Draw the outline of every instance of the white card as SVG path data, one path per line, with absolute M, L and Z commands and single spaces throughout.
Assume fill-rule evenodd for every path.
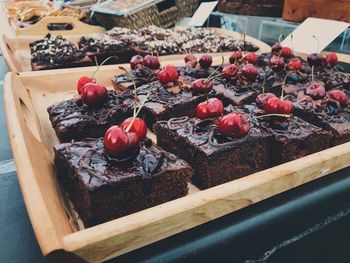
M 203 25 L 207 19 L 218 3 L 218 1 L 214 1 L 212 2 L 205 2 L 200 5 L 192 17 L 188 24 L 190 26 L 199 26 L 197 27 L 203 26 Z
M 326 47 L 338 36 L 349 27 L 350 23 L 331 20 L 315 18 L 309 17 L 302 23 L 283 41 L 281 43 L 282 46 L 287 46 L 291 48 L 296 52 L 307 54 L 316 52 L 320 52 Z M 318 41 L 314 38 L 316 37 Z

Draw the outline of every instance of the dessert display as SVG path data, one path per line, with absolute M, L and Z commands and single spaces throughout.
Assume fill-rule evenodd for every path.
M 78 49 L 71 43 L 66 39 L 61 36 L 54 36 L 47 34 L 43 39 L 30 43 L 31 57 L 31 66 L 34 71 L 38 70 L 42 70 L 64 68 L 87 66 L 91 65 L 93 62 L 85 53 Z
M 65 63 L 57 62 L 55 58 L 58 57 L 62 58 L 62 49 L 68 46 L 68 41 L 61 36 L 57 36 L 61 41 L 55 41 L 54 37 L 49 35 L 40 40 L 34 42 L 30 44 L 32 57 L 32 64 L 38 63 L 47 65 L 39 67 L 33 66 L 33 70 L 50 69 L 77 66 L 81 66 L 94 65 L 95 58 L 99 64 L 108 57 L 115 57 L 107 62 L 109 64 L 124 63 L 129 62 L 132 57 L 136 55 L 140 55 L 144 56 L 148 55 L 152 57 L 162 55 L 184 54 L 190 52 L 200 53 L 215 52 L 226 52 L 236 50 L 245 50 L 254 51 L 259 50 L 257 46 L 242 39 L 238 39 L 228 36 L 223 36 L 211 29 L 187 28 L 164 29 L 152 26 L 136 30 L 131 30 L 124 28 L 114 28 L 105 34 L 95 34 L 85 35 L 80 38 L 77 46 L 69 43 L 70 48 L 65 53 Z M 32 47 L 38 44 L 46 43 L 48 41 L 55 42 L 55 46 L 39 47 L 46 50 L 39 53 L 45 53 L 45 60 L 41 59 Z M 66 63 L 72 61 L 76 63 Z

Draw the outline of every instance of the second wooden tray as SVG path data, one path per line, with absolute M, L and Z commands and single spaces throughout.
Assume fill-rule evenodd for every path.
M 10 70 L 16 72 L 24 72 L 31 71 L 31 65 L 30 60 L 31 56 L 30 52 L 29 43 L 30 43 L 41 38 L 37 36 L 30 36 L 10 37 L 3 34 L 0 38 L 0 46 L 5 60 Z M 246 40 L 254 44 L 259 47 L 259 52 L 271 52 L 271 47 L 265 43 L 250 36 L 246 36 Z M 224 29 L 216 29 L 216 31 L 223 35 L 233 36 L 240 40 L 241 36 L 238 32 L 234 32 Z M 175 59 L 183 58 L 183 55 L 171 55 L 169 56 L 162 56 L 161 59 L 163 61 Z M 73 35 L 75 36 L 64 36 L 74 44 L 78 43 L 80 36 Z M 227 56 L 233 52 L 228 52 L 226 53 L 219 53 L 211 54 L 215 57 L 220 57 L 223 55 Z
M 56 70 L 41 72 L 7 73 L 4 83 L 4 91 L 5 107 L 10 140 L 17 170 L 17 175 L 31 222 L 43 254 L 56 258 L 58 262 L 73 262 L 73 259 L 86 262 L 100 262 L 117 256 L 194 227 L 277 194 L 321 177 L 350 165 L 350 143 L 343 144 L 264 171 L 259 172 L 225 184 L 201 191 L 190 185 L 190 192 L 187 196 L 117 219 L 86 229 L 72 227 L 72 218 L 65 213 L 70 210 L 57 184 L 53 164 L 53 147 L 58 141 L 50 122 L 46 108 L 53 103 L 73 96 L 76 92 L 76 83 L 80 76 L 92 74 L 95 68 L 79 68 L 75 69 Z M 98 81 L 111 89 L 111 78 L 121 71 L 115 66 L 105 66 L 97 75 Z

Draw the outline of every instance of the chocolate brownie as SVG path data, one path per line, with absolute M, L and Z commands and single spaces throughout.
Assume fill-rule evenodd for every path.
M 103 106 L 96 108 L 90 108 L 82 102 L 81 96 L 74 97 L 73 99 L 63 101 L 56 103 L 48 108 L 48 111 L 51 123 L 58 137 L 61 142 L 67 142 L 73 139 L 78 140 L 85 138 L 97 138 L 103 136 L 106 130 L 111 126 L 115 124 L 118 124 L 127 118 L 132 116 L 135 103 L 133 95 L 130 91 L 124 92 L 116 92 L 112 90 L 108 90 L 108 97 Z
M 148 138 L 137 152 L 127 160 L 118 161 L 109 157 L 104 150 L 103 138 L 99 139 L 86 139 L 80 142 L 66 143 L 55 146 L 55 162 L 58 181 L 68 196 L 86 227 L 92 226 L 120 217 L 178 198 L 185 196 L 188 192 L 188 182 L 193 172 L 191 167 L 184 161 L 152 144 Z
M 217 124 L 217 119 L 200 120 L 196 118 L 181 117 L 179 118 L 172 118 L 167 121 L 159 121 L 156 125 L 157 142 L 159 146 L 173 153 L 187 161 L 194 169 L 194 173 L 193 182 L 202 189 L 208 188 L 217 185 L 263 170 L 269 167 L 270 157 L 270 148 L 271 136 L 253 123 L 251 130 L 245 137 L 241 138 L 228 137 L 224 136 L 218 131 Z
M 143 85 L 157 80 L 157 76 L 155 71 L 150 69 L 146 67 L 141 67 L 129 71 L 129 73 L 124 73 L 120 75 L 115 76 L 112 80 L 113 85 L 115 90 L 119 90 L 134 89 L 134 81 L 137 87 L 138 87 Z
M 271 147 L 271 165 L 273 166 L 297 159 L 316 152 L 326 149 L 331 146 L 332 134 L 323 129 L 305 121 L 298 117 L 291 115 L 289 117 L 269 116 L 262 117 L 265 113 L 258 109 L 253 105 L 244 105 L 244 111 L 252 116 L 255 120 L 258 126 L 273 136 Z
M 196 94 L 192 89 L 192 83 L 194 79 L 188 76 L 180 76 L 178 81 L 172 82 L 165 85 L 161 84 L 158 80 L 141 86 L 137 88 L 137 93 L 140 101 L 144 101 L 147 96 L 147 101 L 144 105 L 142 111 L 145 116 L 145 120 L 149 129 L 153 129 L 153 125 L 159 120 L 166 120 L 174 117 L 187 116 L 191 117 L 195 116 L 197 105 L 208 97 L 206 94 Z
M 29 44 L 31 52 L 31 63 L 33 71 L 40 70 L 54 69 L 87 66 L 92 65 L 92 60 L 88 57 L 87 57 L 83 51 L 79 50 L 71 43 L 66 39 L 61 36 L 52 36 L 48 33 L 44 38 Z
M 82 36 L 79 41 L 78 45 L 81 50 L 86 53 L 87 56 L 94 60 L 96 58 L 98 63 L 100 64 L 106 59 L 110 57 L 115 56 L 115 58 L 112 58 L 105 62 L 105 64 L 109 64 L 124 63 L 129 62 L 130 58 L 136 53 L 132 52 L 126 45 L 124 42 L 115 39 L 105 34 L 94 34 L 92 35 Z

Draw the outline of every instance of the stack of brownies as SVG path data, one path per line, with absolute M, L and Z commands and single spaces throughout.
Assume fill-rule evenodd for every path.
M 55 147 L 55 161 L 59 181 L 87 227 L 186 195 L 189 180 L 201 189 L 209 188 L 328 148 L 350 140 L 350 109 L 349 105 L 350 75 L 343 73 L 337 62 L 336 54 L 330 52 L 325 58 L 318 54 L 309 54 L 307 62 L 294 56 L 291 49 L 275 44 L 270 53 L 258 55 L 254 53 L 235 51 L 230 58 L 230 64 L 212 66 L 212 56 L 204 55 L 199 60 L 192 54 L 186 54 L 184 66 L 160 65 L 157 57 L 149 55 L 144 57 L 137 55 L 130 60 L 131 70 L 120 75 L 111 77 L 114 89 L 108 91 L 92 78 L 82 77 L 78 83 L 78 96 L 52 105 L 48 110 L 50 119 L 58 137 L 63 143 Z M 146 136 L 146 126 L 157 135 L 157 146 Z

